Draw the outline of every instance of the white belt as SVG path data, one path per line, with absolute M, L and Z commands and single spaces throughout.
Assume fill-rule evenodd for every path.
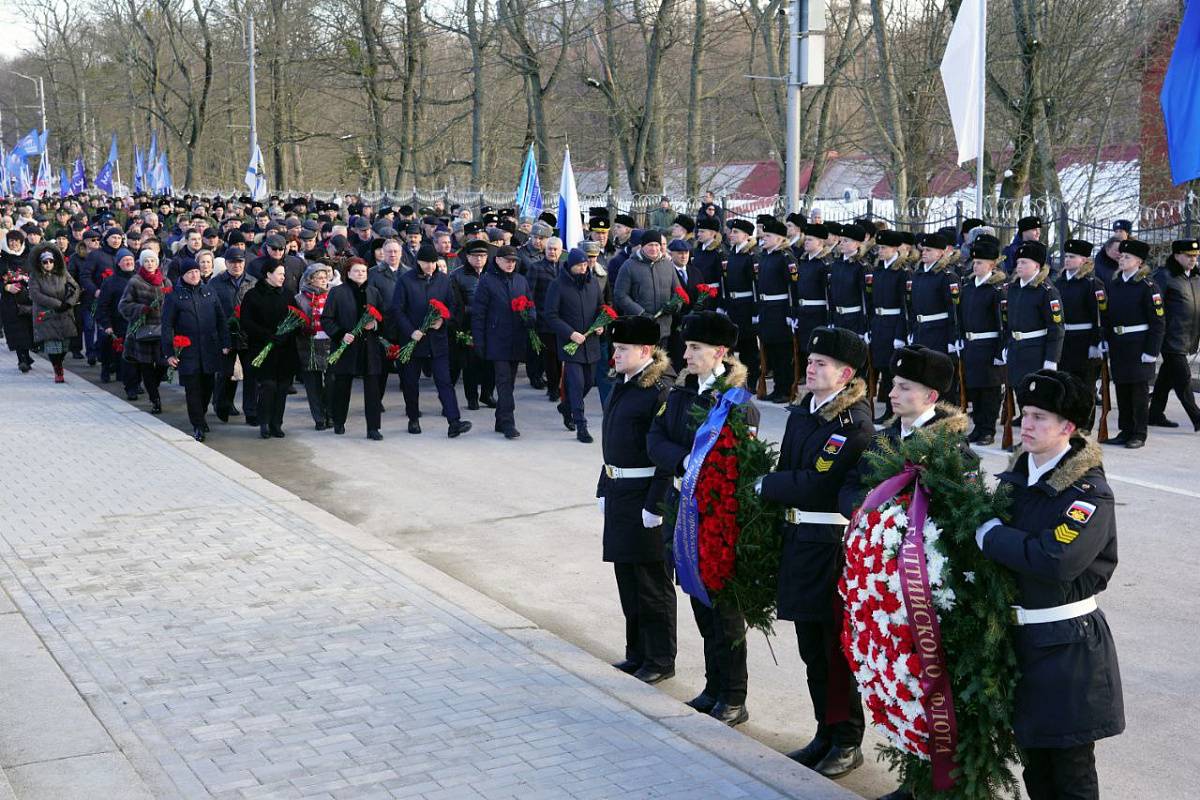
M 941 313 L 926 315 L 922 315 L 918 314 L 916 317 L 918 323 L 921 323 L 933 321 L 938 321 L 948 319 L 949 315 L 946 311 Z
M 781 301 L 788 300 L 790 296 L 786 293 L 781 294 L 761 295 L 757 298 L 761 301 Z
M 1012 606 L 1014 624 L 1019 626 L 1054 622 L 1072 619 L 1082 616 L 1097 610 L 1098 606 L 1095 597 L 1093 596 L 1083 600 L 1059 606 L 1040 609 L 1025 609 L 1019 606 Z
M 968 341 L 986 339 L 995 339 L 999 338 L 999 331 L 986 331 L 984 332 L 965 332 L 965 337 Z
M 1122 326 L 1115 326 L 1113 329 L 1117 335 L 1121 335 L 1129 333 L 1144 332 L 1149 330 L 1149 324 L 1136 324 L 1138 325 Z
M 1012 336 L 1014 340 L 1019 341 L 1030 339 L 1045 337 L 1048 333 L 1048 329 L 1038 329 L 1040 330 L 1028 331 L 1012 331 Z
M 740 299 L 749 298 L 753 296 L 753 292 L 749 291 L 744 291 L 738 292 L 734 291 L 732 292 L 728 292 L 728 299 Z
M 1079 331 L 1087 331 L 1093 329 L 1093 324 L 1089 322 L 1089 323 L 1064 324 L 1064 330 L 1068 332 Z
M 604 468 L 606 476 L 611 479 L 636 478 L 643 478 L 654 477 L 656 471 L 656 467 L 625 468 L 615 467 L 605 463 Z
M 810 512 L 788 507 L 785 511 L 785 520 L 791 524 L 847 525 L 849 521 L 846 517 L 836 512 Z
M 885 316 L 890 316 L 902 314 L 902 309 L 896 308 L 889 308 L 877 307 L 874 311 L 876 315 Z
M 862 310 L 862 306 L 852 306 L 848 307 L 842 306 L 835 306 L 835 309 L 838 314 L 846 315 L 860 312 Z
M 802 306 L 818 307 L 827 308 L 828 306 L 827 302 L 823 300 L 800 300 L 799 303 Z

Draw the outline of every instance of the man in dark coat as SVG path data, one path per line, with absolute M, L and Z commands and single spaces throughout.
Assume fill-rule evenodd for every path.
M 763 221 L 762 247 L 758 259 L 757 290 L 755 300 L 756 327 L 768 368 L 773 373 L 774 389 L 763 399 L 773 403 L 786 403 L 790 401 L 795 374 L 793 355 L 793 334 L 800 301 L 798 290 L 798 266 L 791 250 L 787 245 L 785 225 L 772 217 Z
M 829 299 L 830 264 L 832 259 L 828 244 L 830 233 L 825 225 L 817 223 L 804 225 L 804 234 L 801 244 L 800 255 L 797 260 L 798 269 L 796 287 L 797 302 L 791 314 L 795 322 L 793 327 L 798 346 L 800 364 L 805 366 L 807 355 L 804 351 L 814 329 L 828 325 L 830 320 Z
M 1057 369 L 1063 346 L 1064 328 L 1061 299 L 1057 289 L 1048 279 L 1047 250 L 1040 242 L 1025 242 L 1014 251 L 1015 275 L 1006 292 L 1006 314 L 1008 338 L 1006 345 L 1006 355 L 1009 385 L 1016 387 L 1027 374 L 1040 369 Z
M 800 655 L 806 666 L 809 692 L 817 725 L 815 735 L 808 744 L 788 757 L 832 779 L 846 774 L 863 764 L 861 744 L 865 726 L 861 704 L 845 661 L 828 657 L 840 644 L 841 615 L 835 587 L 844 561 L 842 535 L 848 520 L 837 511 L 840 490 L 874 434 L 864 380 L 856 376 L 866 364 L 866 344 L 858 334 L 843 328 L 815 328 L 807 345 L 806 395 L 790 412 L 776 469 L 762 478 L 756 488 L 764 498 L 786 506 L 778 591 L 778 619 L 795 622 Z M 831 671 L 839 668 L 847 671 L 840 682 L 848 687 L 846 697 L 830 697 Z
M 673 239 L 667 246 L 668 256 L 676 272 L 678 281 L 690 298 L 689 306 L 693 308 L 701 293 L 698 287 L 706 282 L 693 257 L 692 242 L 684 239 Z M 667 351 L 673 370 L 677 372 L 683 367 L 683 341 L 681 335 L 681 316 L 677 315 L 673 323 Z
M 1120 270 L 1109 283 L 1107 309 L 1101 312 L 1110 361 L 1110 372 L 1117 400 L 1119 433 L 1116 437 L 1109 437 L 1104 443 L 1135 449 L 1144 446 L 1147 434 L 1149 389 L 1165 332 L 1163 299 L 1158 286 L 1149 277 L 1149 270 L 1145 262 L 1150 253 L 1150 246 L 1144 242 L 1130 239 L 1120 244 Z
M 642 315 L 655 317 L 674 296 L 674 289 L 679 285 L 678 278 L 668 259 L 663 256 L 662 236 L 656 231 L 645 231 L 642 236 L 640 250 L 622 264 L 617 276 L 613 294 L 615 309 L 623 315 Z M 663 313 L 656 320 L 660 329 L 660 346 L 665 348 L 670 334 L 673 318 L 671 314 Z
M 83 338 L 89 365 L 94 365 L 100 354 L 99 336 L 95 325 L 93 307 L 100 294 L 100 285 L 104 278 L 105 273 L 111 274 L 116 271 L 116 254 L 123 244 L 123 234 L 119 228 L 112 227 L 105 230 L 99 248 L 90 252 L 86 260 L 79 269 L 79 280 L 84 293 L 81 307 Z
M 494 391 L 494 377 L 492 366 L 475 346 L 459 340 L 457 336 L 451 343 L 451 381 L 455 385 L 461 372 L 468 410 L 478 410 L 481 404 L 491 408 L 495 408 Z M 449 274 L 450 282 L 455 296 L 457 317 L 453 321 L 458 333 L 471 335 L 471 310 L 475 291 L 489 260 L 492 248 L 486 240 L 467 241 L 460 254 L 465 264 Z
M 220 302 L 209 286 L 200 282 L 200 267 L 192 261 L 180 265 L 180 281 L 173 292 L 167 296 L 162 313 L 161 330 L 162 351 L 169 365 L 176 369 L 185 388 L 187 412 L 195 440 L 203 442 L 209 427 L 204 419 L 214 391 L 214 380 L 231 348 L 228 325 Z M 177 351 L 173 342 L 175 335 L 187 336 L 191 344 Z
M 1085 386 L 1095 387 L 1100 371 L 1102 353 L 1100 349 L 1101 335 L 1100 308 L 1107 305 L 1107 290 L 1103 282 L 1094 274 L 1093 247 L 1088 241 L 1072 239 L 1063 243 L 1064 261 L 1063 270 L 1054 283 L 1061 299 L 1064 337 L 1058 368 L 1077 376 Z
M 454 389 L 450 379 L 449 350 L 449 318 L 438 317 L 426 332 L 421 330 L 422 322 L 430 313 L 431 301 L 438 301 L 452 316 L 456 303 L 449 277 L 438 268 L 439 255 L 432 245 L 424 243 L 418 251 L 418 268 L 404 273 L 396 283 L 390 308 L 391 323 L 397 330 L 400 342 L 407 344 L 410 339 L 417 342 L 412 356 L 401 368 L 401 379 L 410 434 L 421 434 L 419 403 L 419 380 L 423 368 L 429 368 L 436 387 L 443 415 L 448 421 L 448 437 L 454 438 L 471 429 L 471 423 L 461 419 Z
M 1001 386 L 1003 382 L 1005 336 L 1003 318 L 1006 274 L 998 267 L 1001 252 L 999 240 L 989 235 L 980 235 L 973 242 L 971 271 L 964 277 L 960 303 L 957 309 L 964 341 L 961 356 L 966 393 L 974 425 L 969 442 L 989 445 L 994 442 L 996 423 L 1001 407 Z
M 252 364 L 252 359 L 258 354 L 249 352 L 249 344 L 240 324 L 240 307 L 247 293 L 257 283 L 256 279 L 246 273 L 245 251 L 240 247 L 229 247 L 224 254 L 226 271 L 214 276 L 208 285 L 216 295 L 226 319 L 232 320 L 231 351 L 225 356 L 214 390 L 214 411 L 221 422 L 227 422 L 229 417 L 244 412 L 246 425 L 257 425 L 256 369 Z M 234 379 L 235 358 L 240 363 L 243 375 L 242 412 L 234 406 L 239 381 Z
M 603 560 L 613 564 L 626 629 L 624 659 L 613 666 L 653 685 L 674 675 L 676 651 L 676 599 L 671 566 L 664 544 L 660 506 L 671 483 L 671 471 L 655 466 L 647 452 L 647 434 L 670 389 L 670 371 L 666 354 L 656 347 L 659 327 L 646 317 L 619 317 L 611 326 L 614 372 L 618 376 L 604 414 L 602 426 L 603 463 L 596 492 L 604 521 Z
M 680 375 L 663 405 L 656 414 L 647 437 L 647 452 L 656 466 L 681 479 L 685 474 L 695 442 L 695 436 L 699 423 L 694 413 L 696 409 L 710 411 L 729 388 L 747 388 L 747 369 L 731 354 L 739 335 L 736 325 L 725 316 L 713 311 L 702 311 L 685 316 L 684 329 L 686 372 Z M 720 604 L 711 607 L 692 597 L 691 605 L 698 629 L 704 642 L 705 684 L 703 691 L 686 704 L 731 726 L 742 724 L 749 719 L 746 703 L 748 680 L 745 618 L 737 608 Z M 761 415 L 749 399 L 744 406 L 747 424 L 756 429 Z M 667 503 L 678 504 L 678 492 L 672 489 L 667 498 Z
M 568 430 L 574 430 L 579 442 L 590 443 L 594 440 L 589 432 L 585 413 L 584 400 L 594 383 L 595 363 L 600 360 L 603 351 L 601 339 L 604 330 L 590 328 L 598 317 L 603 303 L 603 293 L 598 279 L 594 274 L 582 249 L 573 248 L 568 255 L 566 266 L 547 289 L 542 318 L 553 335 L 553 343 L 563 370 L 564 399 L 559 403 L 558 409 Z M 572 353 L 563 349 L 569 344 L 577 348 Z
M 1164 414 L 1168 393 L 1173 389 L 1196 431 L 1200 431 L 1200 411 L 1197 407 L 1192 389 L 1188 357 L 1200 350 L 1200 270 L 1196 269 L 1200 253 L 1200 241 L 1193 239 L 1173 241 L 1171 257 L 1166 266 L 1155 273 L 1154 280 L 1162 292 L 1165 315 L 1165 332 L 1161 353 L 1163 361 L 1156 380 L 1149 410 L 1149 424 L 1169 428 L 1178 427 L 1178 423 L 1168 420 Z
M 995 518 L 977 528 L 976 539 L 984 556 L 1010 569 L 1016 578 L 1018 597 L 1014 642 L 1019 673 L 1013 717 L 1014 734 L 1023 754 L 1025 787 L 1030 798 L 1075 798 L 1097 800 L 1100 795 L 1095 766 L 1094 741 L 1121 733 L 1125 726 L 1121 683 L 1113 636 L 1095 597 L 1110 583 L 1118 559 L 1113 493 L 1106 480 L 1099 448 L 1085 439 L 1094 412 L 1093 390 L 1063 371 L 1043 370 L 1027 376 L 1016 392 L 1022 410 L 1021 449 L 1015 453 L 1007 470 L 997 476 L 1011 490 L 1011 520 L 1006 524 Z
M 871 400 L 888 398 L 891 389 L 892 377 L 887 370 L 894 350 L 905 345 L 908 337 L 907 316 L 907 286 L 912 279 L 899 250 L 904 241 L 899 231 L 885 230 L 877 234 L 876 261 L 873 268 L 864 278 L 868 310 L 868 338 L 871 358 L 878 375 L 879 395 Z M 892 415 L 890 400 L 885 400 L 886 404 L 883 414 L 874 421 L 881 424 Z
M 760 371 L 760 353 L 757 334 L 754 321 L 757 290 L 758 255 L 753 237 L 754 225 L 747 220 L 735 219 L 728 221 L 729 248 L 722 264 L 722 271 L 719 310 L 728 316 L 738 329 L 737 356 L 748 371 L 747 384 L 752 392 L 756 390 Z
M 498 248 L 495 255 L 495 266 L 487 269 L 477 285 L 471 309 L 472 334 L 474 345 L 494 367 L 497 396 L 495 429 L 509 439 L 519 438 L 520 434 L 515 425 L 515 402 L 513 392 L 517 366 L 525 358 L 529 343 L 529 333 L 536 319 L 537 309 L 526 311 L 527 320 L 513 308 L 513 301 L 523 297 L 532 302 L 529 285 L 524 277 L 516 272 L 517 256 L 516 249 L 507 245 Z
M 133 401 L 137 399 L 140 376 L 136 366 L 122 358 L 125 337 L 129 323 L 118 311 L 118 306 L 127 284 L 136 271 L 136 260 L 132 251 L 122 248 L 116 252 L 114 272 L 100 283 L 100 293 L 96 301 L 94 319 L 97 333 L 103 338 L 104 344 L 101 355 L 103 361 L 102 378 L 108 375 L 117 375 L 125 386 L 126 399 Z
M 920 344 L 947 353 L 956 358 L 962 344 L 956 311 L 960 290 L 959 277 L 953 269 L 954 255 L 945 237 L 936 233 L 923 236 L 920 247 L 920 263 L 913 271 L 909 280 L 908 299 L 908 327 L 911 343 Z M 957 379 L 951 391 L 950 402 L 957 402 Z

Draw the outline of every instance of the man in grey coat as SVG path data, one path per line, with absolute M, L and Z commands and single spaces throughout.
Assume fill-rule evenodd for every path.
M 665 257 L 661 234 L 651 229 L 643 234 L 640 249 L 623 262 L 613 292 L 614 303 L 618 312 L 624 315 L 654 316 L 662 310 L 675 294 L 675 288 L 680 286 L 677 274 L 670 261 Z M 666 348 L 673 321 L 673 314 L 663 313 L 656 318 L 661 333 L 659 346 Z

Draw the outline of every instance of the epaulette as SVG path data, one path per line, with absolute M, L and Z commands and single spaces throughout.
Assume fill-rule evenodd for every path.
M 1093 489 L 1095 485 L 1088 481 L 1080 479 L 1074 483 L 1069 487 L 1085 494 Z

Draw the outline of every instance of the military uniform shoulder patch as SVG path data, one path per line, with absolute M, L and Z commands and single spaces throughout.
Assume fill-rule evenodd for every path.
M 867 271 L 864 275 L 864 279 L 867 286 L 872 286 L 874 277 L 872 273 Z
M 839 434 L 834 434 L 829 437 L 823 448 L 824 452 L 831 455 L 837 455 L 840 451 L 846 441 L 846 437 Z
M 1096 510 L 1096 505 L 1081 501 L 1076 501 L 1066 510 L 1065 515 L 1072 520 L 1081 526 L 1086 525 Z
M 906 282 L 906 291 L 911 292 L 913 287 L 913 282 L 910 278 Z
M 1065 545 L 1070 544 L 1076 539 L 1079 534 L 1077 530 L 1070 528 L 1065 522 L 1057 526 L 1054 530 L 1055 540 Z
M 667 403 L 663 402 L 660 406 L 656 413 L 656 416 L 660 416 L 664 414 L 667 408 Z
M 1152 295 L 1152 300 L 1155 310 L 1156 316 L 1164 316 L 1163 300 L 1161 294 L 1155 291 Z
M 815 464 L 815 469 L 820 473 L 828 472 L 835 462 L 831 459 L 827 459 L 819 456 Z
M 1098 288 L 1095 292 L 1095 296 L 1099 306 L 1099 310 L 1103 311 L 1107 311 L 1107 295 L 1103 288 Z
M 1052 312 L 1060 312 L 1062 307 L 1060 300 L 1051 298 L 1050 303 L 1050 308 Z

